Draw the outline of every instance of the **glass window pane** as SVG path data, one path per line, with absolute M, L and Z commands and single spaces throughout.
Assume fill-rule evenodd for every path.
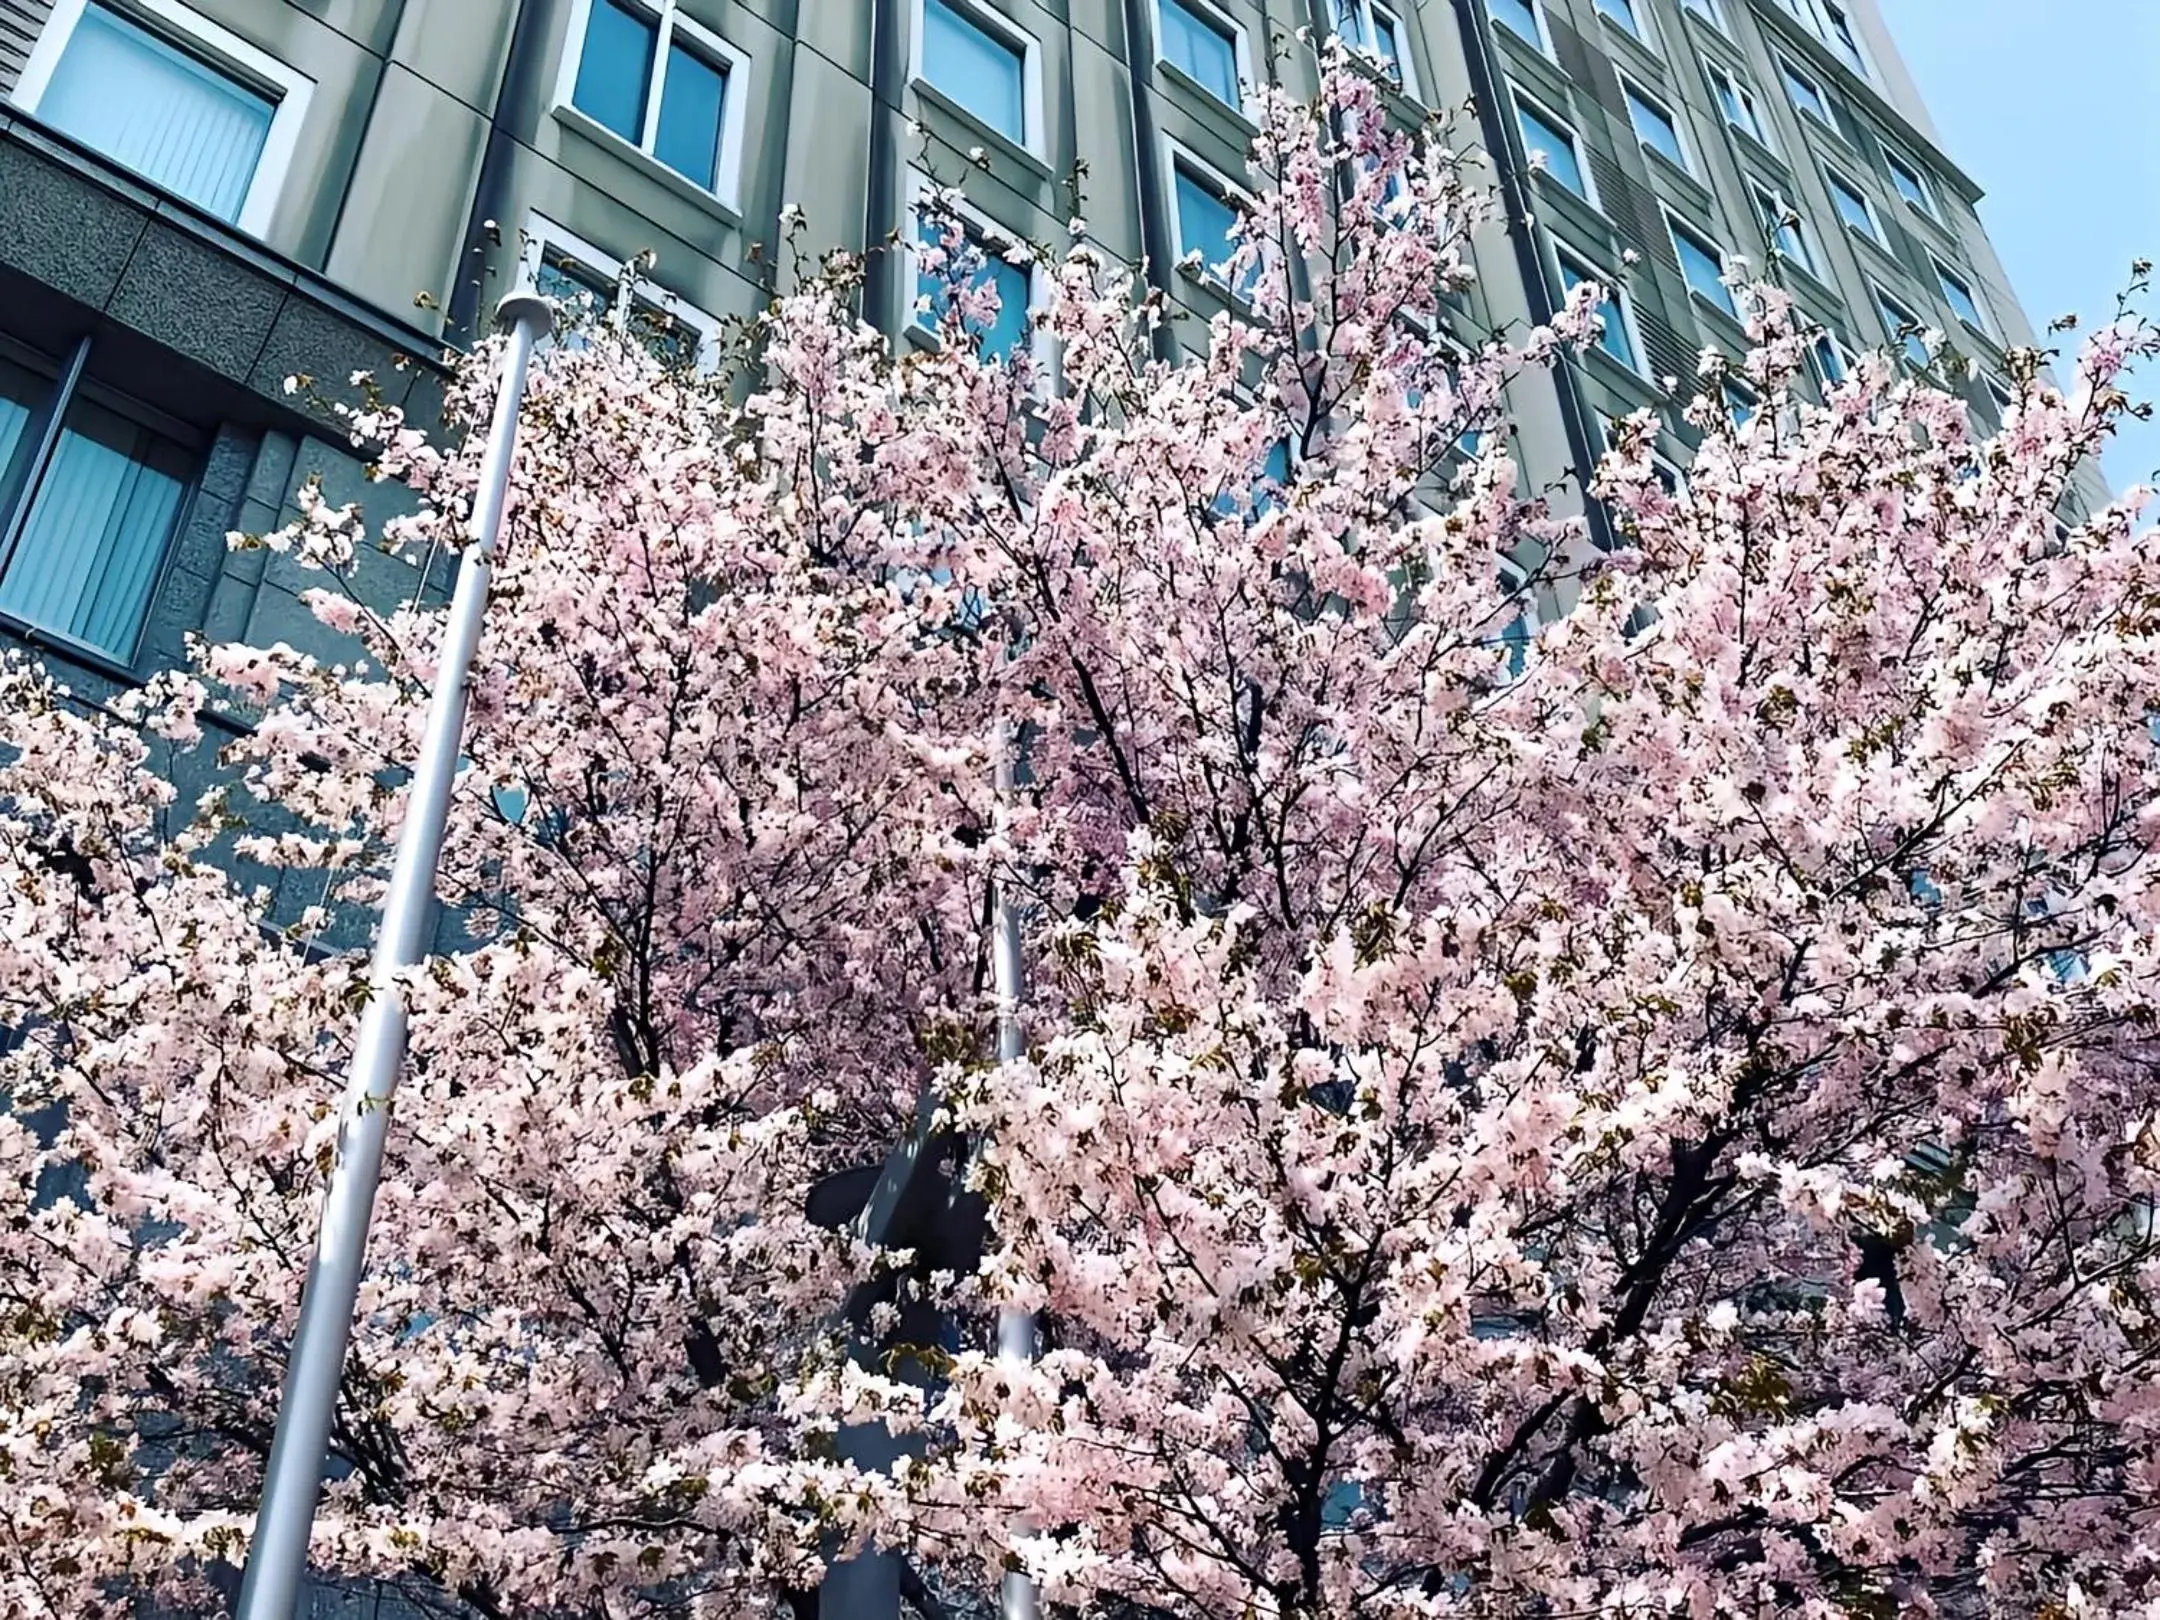
M 1905 200 L 1923 211 L 1932 213 L 1932 203 L 1928 192 L 1918 173 L 1895 156 L 1887 156 L 1887 163 L 1895 188 Z
M 9 510 L 14 492 L 35 449 L 36 440 L 55 385 L 51 380 L 0 358 L 0 518 Z
M 1024 105 L 1024 56 L 1015 46 L 994 35 L 948 0 L 924 0 L 923 72 L 927 80 L 1017 144 L 1026 140 Z
M 1008 360 L 1024 340 L 1029 310 L 1030 278 L 1027 269 L 992 254 L 970 237 L 962 251 L 982 261 L 967 278 L 970 289 L 990 283 L 998 295 L 998 313 L 987 325 L 970 321 L 968 328 L 977 338 L 977 351 L 988 360 Z M 927 324 L 934 328 L 941 322 L 950 301 L 951 266 L 933 273 L 926 269 L 918 273 L 917 297 L 928 300 Z M 927 245 L 940 246 L 945 233 L 943 226 L 925 218 L 920 224 L 920 239 Z
M 1526 153 L 1535 158 L 1541 151 L 1544 155 L 1546 171 L 1568 189 L 1581 196 L 1588 197 L 1587 181 L 1571 135 L 1524 103 L 1518 101 L 1518 116 Z
M 654 155 L 663 163 L 707 190 L 716 189 L 726 83 L 725 72 L 677 42 L 670 49 L 665 78 Z
M 1863 195 L 1833 175 L 1828 177 L 1829 188 L 1839 215 L 1848 225 L 1872 239 L 1877 238 L 1872 214 Z
M 1533 45 L 1542 48 L 1539 26 L 1532 0 L 1488 0 L 1488 10 L 1495 21 L 1503 25 L 1520 38 Z
M 1945 272 L 1938 273 L 1945 298 L 1954 314 L 1968 325 L 1986 331 L 1986 323 L 1969 287 L 1957 278 Z
M 186 451 L 104 407 L 82 399 L 70 410 L 52 460 L 39 485 L 18 545 L 0 574 L 0 611 L 70 637 L 124 661 L 131 659 L 192 469 Z
M 1691 289 L 1727 313 L 1737 317 L 1737 309 L 1731 292 L 1720 279 L 1723 273 L 1721 258 L 1714 248 L 1676 225 L 1672 233 L 1675 247 L 1684 276 Z
M 1906 359 L 1914 366 L 1924 368 L 1931 363 L 1931 357 L 1919 329 L 1921 324 L 1914 314 L 1886 295 L 1878 294 L 1878 305 L 1885 322 L 1894 339 L 1904 334 L 1901 341 Z
M 1600 310 L 1602 326 L 1598 341 L 1598 346 L 1630 370 L 1637 370 L 1637 361 L 1623 312 L 1614 295 L 1609 293 Z M 1593 275 L 1583 266 L 1561 255 L 1558 260 L 1564 296 L 1585 282 L 1594 280 L 1610 288 L 1610 279 Z
M 1628 32 L 1640 37 L 1642 32 L 1641 25 L 1635 11 L 1634 0 L 1595 0 L 1597 11 L 1620 25 Z
M 1781 64 L 1789 95 L 1796 108 L 1813 116 L 1827 125 L 1832 122 L 1832 117 L 1818 87 L 1810 80 L 1801 75 L 1788 65 Z
M 1163 57 L 1224 102 L 1235 107 L 1239 102 L 1235 39 L 1223 28 L 1178 0 L 1159 0 L 1163 36 L 1160 44 Z
M 42 119 L 227 222 L 238 220 L 273 117 L 275 102 L 98 4 L 85 9 L 63 52 L 37 110 Z
M 642 145 L 648 93 L 657 39 L 656 23 L 619 0 L 593 0 L 573 94 L 574 105 L 626 140 Z
M 1677 127 L 1672 118 L 1661 108 L 1649 102 L 1630 89 L 1626 92 L 1631 121 L 1640 141 L 1680 168 L 1686 169 L 1685 153 Z
M 1232 206 L 1180 166 L 1175 172 L 1180 257 L 1198 251 L 1205 269 L 1219 276 L 1228 274 L 1225 268 L 1237 248 L 1232 233 L 1237 219 Z

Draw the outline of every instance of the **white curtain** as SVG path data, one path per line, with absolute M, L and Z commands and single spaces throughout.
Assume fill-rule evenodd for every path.
M 40 482 L 20 540 L 0 576 L 0 612 L 63 634 L 125 662 L 131 659 L 186 487 L 186 453 L 104 408 L 81 401 L 71 412 L 51 462 Z
M 100 5 L 86 7 L 36 110 L 40 118 L 169 190 L 228 221 L 238 220 L 269 129 L 274 102 Z

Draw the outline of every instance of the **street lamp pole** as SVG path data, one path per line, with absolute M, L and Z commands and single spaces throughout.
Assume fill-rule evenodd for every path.
M 1001 878 L 996 883 L 994 925 L 993 982 L 997 1006 L 997 1054 L 1000 1065 L 1015 1063 L 1025 1054 L 1025 1040 L 1020 1010 L 1024 987 L 1020 911 L 1010 878 Z M 1033 1312 L 1005 1307 L 998 1318 L 998 1359 L 1009 1366 L 1022 1367 L 1036 1359 L 1037 1325 Z M 1024 1572 L 1012 1568 L 1004 1573 L 1001 1590 L 1001 1620 L 1039 1620 L 1039 1602 L 1035 1583 Z M 1001 805 L 1009 802 L 1014 790 L 1014 760 L 1020 743 L 1016 728 L 1005 729 L 995 768 L 995 785 Z
M 553 330 L 551 308 L 538 294 L 521 290 L 502 301 L 497 320 L 509 333 L 503 372 L 421 744 L 371 963 L 369 989 L 341 1110 L 336 1152 L 302 1303 L 238 1609 L 238 1620 L 292 1620 L 301 1593 L 325 1456 L 363 1268 L 367 1230 L 380 1177 L 390 1106 L 406 1051 L 408 1019 L 397 979 L 424 958 L 430 939 L 435 883 L 467 711 L 471 666 L 477 652 L 529 365 L 535 348 Z

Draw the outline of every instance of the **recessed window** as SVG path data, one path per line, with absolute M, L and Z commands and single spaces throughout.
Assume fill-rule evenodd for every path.
M 1707 74 L 1724 117 L 1731 126 L 1766 148 L 1771 147 L 1768 128 L 1752 91 L 1724 68 L 1714 63 L 1706 63 Z
M 1843 384 L 1849 376 L 1850 367 L 1841 345 L 1828 331 L 1817 332 L 1811 341 L 1808 351 L 1809 363 L 1821 391 L 1827 394 L 1828 390 Z
M 1750 391 L 1728 378 L 1722 384 L 1722 397 L 1728 417 L 1736 430 L 1745 428 L 1756 413 L 1758 402 Z
M 1917 368 L 1924 368 L 1931 364 L 1932 357 L 1922 336 L 1924 325 L 1918 314 L 1898 299 L 1879 287 L 1876 291 L 1878 310 L 1892 339 L 1900 343 L 1906 359 Z
M 1239 32 L 1228 22 L 1196 0 L 1157 0 L 1159 56 L 1223 103 L 1234 108 L 1241 105 L 1240 79 L 1242 42 Z
M 1902 198 L 1915 209 L 1932 218 L 1938 217 L 1931 187 L 1918 167 L 1894 152 L 1885 149 L 1885 161 L 1894 186 Z
M 1751 180 L 1749 184 L 1766 244 L 1790 261 L 1811 274 L 1819 274 L 1819 268 L 1809 242 L 1803 220 L 1791 202 L 1776 191 Z
M 629 265 L 536 213 L 528 217 L 522 239 L 521 263 L 534 290 L 561 305 L 570 319 L 558 328 L 554 341 L 572 349 L 583 346 L 579 320 L 604 324 L 630 336 L 665 366 L 710 370 L 717 362 L 717 320 L 656 284 L 629 273 Z
M 1810 76 L 1781 57 L 1779 65 L 1790 100 L 1797 110 L 1813 118 L 1826 127 L 1835 130 L 1835 121 L 1826 96 L 1820 85 Z
M 1229 516 L 1248 508 L 1256 519 L 1276 509 L 1289 482 L 1291 464 L 1290 447 L 1287 440 L 1276 440 L 1269 446 L 1257 477 L 1242 491 L 1227 486 L 1219 490 L 1211 506 L 1218 515 Z
M 1564 298 L 1585 283 L 1594 283 L 1606 289 L 1607 296 L 1600 314 L 1601 326 L 1597 346 L 1630 371 L 1640 374 L 1639 352 L 1633 331 L 1632 312 L 1614 277 L 1596 271 L 1580 256 L 1556 244 L 1556 258 Z
M 1725 269 L 1723 251 L 1705 236 L 1668 215 L 1671 238 L 1684 278 L 1693 293 L 1734 319 L 1739 318 L 1733 294 L 1722 279 Z
M 1561 185 L 1594 205 L 1595 199 L 1579 144 L 1573 131 L 1530 101 L 1518 90 L 1515 95 L 1519 125 L 1526 153 L 1534 163 L 1541 159 L 1546 172 Z
M 587 0 L 574 56 L 566 59 L 567 105 L 700 189 L 733 205 L 739 173 L 748 60 L 739 50 L 681 12 L 676 0 Z
M 1834 51 L 1856 72 L 1865 78 L 1870 71 L 1868 59 L 1849 12 L 1836 0 L 1816 0 L 1822 18 L 1824 35 Z
M 992 13 L 968 0 L 921 0 L 920 78 L 1015 145 L 1032 148 L 1038 116 L 1034 114 L 1034 43 Z
M 176 0 L 145 0 L 140 10 L 79 2 L 54 8 L 16 88 L 15 99 L 44 121 L 213 216 L 257 235 L 267 229 L 314 83 Z
M 1595 8 L 1600 15 L 1640 41 L 1648 42 L 1650 38 L 1649 25 L 1641 8 L 1642 0 L 1594 0 Z
M 1172 196 L 1175 237 L 1181 262 L 1196 266 L 1200 273 L 1224 287 L 1230 287 L 1230 265 L 1240 246 L 1235 235 L 1239 210 L 1228 184 L 1182 152 L 1172 151 Z M 1256 265 L 1233 288 L 1241 296 L 1249 296 L 1257 277 Z
M 0 615 L 123 665 L 132 663 L 171 541 L 194 479 L 195 454 L 125 401 L 84 384 L 76 364 L 43 372 L 0 357 L 0 585 Z
M 1882 228 L 1871 203 L 1858 185 L 1831 169 L 1825 169 L 1825 177 L 1834 206 L 1839 216 L 1849 228 L 1879 245 L 1883 245 L 1885 240 Z
M 1331 0 L 1337 33 L 1351 46 L 1375 59 L 1390 80 L 1407 94 L 1415 95 L 1417 91 L 1405 30 L 1396 6 L 1384 0 Z
M 1992 328 L 1970 284 L 1938 260 L 1935 265 L 1941 290 L 1946 303 L 1960 321 L 1983 335 L 1992 336 Z
M 918 208 L 917 238 L 921 246 L 956 256 L 934 269 L 918 255 L 915 319 L 928 331 L 940 331 L 957 289 L 990 289 L 996 293 L 996 313 L 963 319 L 963 327 L 984 359 L 1006 361 L 1022 348 L 1027 334 L 1033 283 L 1030 267 L 1008 260 L 1004 243 L 976 221 L 963 220 L 947 223 Z M 959 242 L 951 242 L 952 226 L 959 227 Z
M 1983 380 L 1986 391 L 1994 405 L 1999 421 L 2019 403 L 2018 395 L 2005 381 L 1992 375 L 1986 375 Z
M 1631 82 L 1623 79 L 1622 83 L 1631 123 L 1640 143 L 1685 172 L 1690 168 L 1677 120 L 1669 108 Z
M 1487 9 L 1492 19 L 1517 37 L 1544 53 L 1551 54 L 1538 0 L 1487 0 Z
M 1726 30 L 1727 25 L 1720 5 L 1719 0 L 1682 0 L 1683 8 L 1703 17 L 1722 32 Z

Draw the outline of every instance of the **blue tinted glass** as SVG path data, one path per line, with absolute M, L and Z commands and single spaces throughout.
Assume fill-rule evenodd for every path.
M 971 322 L 969 328 L 978 338 L 978 351 L 985 359 L 1008 360 L 1024 341 L 1028 312 L 1030 281 L 1027 269 L 987 253 L 971 240 L 962 251 L 983 260 L 970 276 L 967 285 L 976 288 L 989 281 L 997 292 L 999 305 L 996 317 L 986 326 Z M 950 267 L 933 274 L 926 270 L 918 274 L 917 295 L 929 301 L 928 323 L 934 327 L 942 320 L 949 303 Z M 944 233 L 942 228 L 925 219 L 920 225 L 920 240 L 931 245 L 939 245 Z
M 1641 29 L 1634 7 L 1633 0 L 1596 0 L 1596 10 L 1619 24 L 1630 34 L 1640 35 Z
M 1940 279 L 1945 298 L 1953 312 L 1961 320 L 1972 327 L 1985 331 L 1986 324 L 1971 292 L 1962 282 L 1944 274 Z
M 1678 167 L 1687 168 L 1684 149 L 1676 126 L 1671 118 L 1660 108 L 1651 104 L 1630 90 L 1627 97 L 1631 120 L 1640 142 L 1656 151 Z
M 1235 47 L 1231 35 L 1178 0 L 1160 0 L 1162 35 L 1160 46 L 1164 57 L 1225 103 L 1235 106 L 1239 101 Z
M 1025 142 L 1023 55 L 1005 40 L 995 37 L 949 0 L 924 0 L 923 73 L 929 82 L 1014 142 Z
M 1833 176 L 1829 181 L 1830 190 L 1838 212 L 1847 224 L 1872 239 L 1876 235 L 1873 218 L 1866 202 L 1861 195 Z
M 1598 346 L 1631 370 L 1636 369 L 1636 359 L 1624 318 L 1614 299 L 1608 296 L 1601 308 L 1602 327 Z M 1559 262 L 1564 293 L 1570 293 L 1586 280 L 1596 279 L 1583 273 L 1580 267 L 1563 257 Z
M 726 80 L 725 72 L 678 44 L 671 48 L 663 87 L 655 157 L 708 191 L 716 187 Z
M 1518 103 L 1518 115 L 1526 153 L 1534 156 L 1543 152 L 1546 171 L 1569 190 L 1587 198 L 1588 192 L 1587 182 L 1573 141 L 1567 133 L 1525 104 Z
M 1686 282 L 1698 294 L 1727 313 L 1737 317 L 1737 310 L 1731 292 L 1722 282 L 1723 266 L 1717 254 L 1690 234 L 1676 228 L 1671 234 Z
M 1237 248 L 1232 236 L 1237 216 L 1229 204 L 1180 167 L 1176 173 L 1176 191 L 1180 239 L 1180 257 L 1197 251 L 1206 269 L 1220 276 Z
M 573 94 L 575 107 L 632 143 L 641 143 L 656 39 L 655 25 L 617 0 L 593 0 Z
M 1488 8 L 1492 17 L 1522 39 L 1541 48 L 1540 32 L 1532 0 L 1488 0 Z
M 1802 77 L 1788 65 L 1783 65 L 1783 73 L 1790 97 L 1797 108 L 1810 114 L 1826 124 L 1833 122 L 1828 107 L 1814 83 Z

